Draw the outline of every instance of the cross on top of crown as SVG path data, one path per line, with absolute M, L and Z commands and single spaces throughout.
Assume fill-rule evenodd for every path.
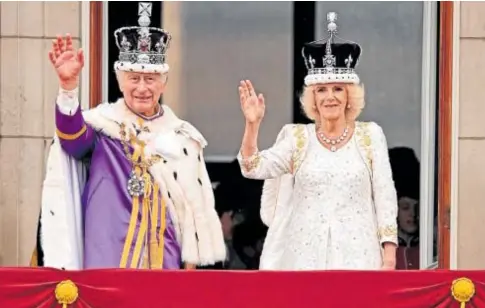
M 335 22 L 337 21 L 337 13 L 335 12 L 331 12 L 327 13 L 327 21 L 328 23 L 327 28 L 330 33 L 333 34 L 336 32 L 337 28 L 337 26 Z
M 152 3 L 148 2 L 140 2 L 139 5 L 139 10 L 138 15 L 141 16 L 146 16 L 151 17 L 152 7 Z
M 152 3 L 146 2 L 140 2 L 139 5 L 139 16 L 140 16 L 138 20 L 140 26 L 144 27 L 148 27 L 150 24 L 150 20 L 152 8 Z
M 329 22 L 333 22 L 337 21 L 337 16 L 339 15 L 335 12 L 330 12 L 328 13 L 327 14 L 327 21 Z

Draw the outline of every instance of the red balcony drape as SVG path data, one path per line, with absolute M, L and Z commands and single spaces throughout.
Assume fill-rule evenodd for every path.
M 0 307 L 30 308 L 57 307 L 98 307 L 134 308 L 165 307 L 296 307 L 319 307 L 428 308 L 463 307 L 468 308 L 485 307 L 485 271 L 413 271 L 375 272 L 341 271 L 313 272 L 236 272 L 214 271 L 146 271 L 114 269 L 110 270 L 92 270 L 75 272 L 55 270 L 46 268 L 0 268 Z

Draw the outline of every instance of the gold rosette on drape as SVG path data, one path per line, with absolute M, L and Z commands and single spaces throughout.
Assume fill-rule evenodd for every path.
M 60 305 L 62 305 L 63 308 L 67 308 L 67 305 L 71 305 L 71 304 L 75 303 L 79 295 L 78 289 L 76 285 L 70 280 L 65 280 L 61 282 L 56 286 L 55 293 L 56 299 Z
M 459 278 L 453 281 L 451 288 L 451 292 L 454 299 L 460 303 L 460 308 L 464 308 L 466 307 L 466 303 L 470 301 L 473 297 L 475 294 L 475 285 L 470 279 L 462 277 L 464 278 Z

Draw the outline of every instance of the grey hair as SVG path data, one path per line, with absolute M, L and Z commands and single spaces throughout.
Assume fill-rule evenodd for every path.
M 130 72 L 119 70 L 115 70 L 116 77 L 118 82 L 120 81 L 121 74 L 128 73 Z M 163 78 L 165 78 L 164 82 L 167 82 L 168 80 L 168 72 L 164 72 L 166 73 L 160 73 L 160 76 Z
M 121 92 L 122 90 L 122 75 L 130 72 L 118 70 L 115 70 L 116 78 Z M 168 72 L 164 72 L 166 73 L 160 73 L 160 74 L 162 78 L 162 83 L 166 84 L 168 81 Z

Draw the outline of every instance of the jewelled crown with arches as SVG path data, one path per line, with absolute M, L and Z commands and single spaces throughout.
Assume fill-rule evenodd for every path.
M 306 43 L 302 49 L 302 55 L 308 72 L 304 80 L 306 86 L 317 84 L 332 83 L 346 83 L 359 84 L 360 80 L 355 70 L 362 52 L 360 45 L 354 42 L 344 40 L 337 36 L 337 13 L 330 11 L 327 15 L 327 22 L 328 20 L 327 30 L 329 33 L 329 37 L 308 43 Z
M 121 27 L 114 32 L 117 47 L 119 48 L 119 59 L 114 64 L 115 70 L 148 73 L 167 73 L 169 70 L 169 66 L 166 62 L 166 54 L 172 37 L 168 31 L 155 27 L 149 27 L 151 21 L 152 3 L 148 2 L 140 2 L 138 8 L 139 19 L 138 20 L 139 26 Z

